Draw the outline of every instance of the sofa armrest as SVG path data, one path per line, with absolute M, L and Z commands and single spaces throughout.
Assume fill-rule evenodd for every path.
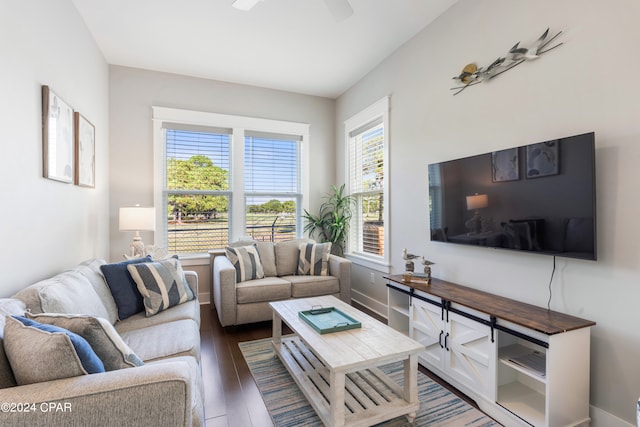
M 53 425 L 80 426 L 123 426 L 127 425 L 146 426 L 170 425 L 175 426 L 192 426 L 193 422 L 192 406 L 197 382 L 193 377 L 196 373 L 186 360 L 175 360 L 108 372 L 2 389 L 0 395 L 4 406 L 0 417 L 2 425 L 45 427 Z M 6 403 L 15 404 L 6 411 Z
M 197 300 L 198 298 L 198 277 L 197 273 L 198 272 L 185 270 L 184 273 L 186 279 L 188 284 L 193 292 Z
M 344 258 L 334 255 L 330 255 L 329 260 L 329 270 L 331 275 L 338 278 L 340 285 L 340 299 L 348 304 L 351 304 L 351 270 L 352 262 Z
M 230 260 L 225 256 L 216 256 L 214 260 L 212 276 L 213 276 L 213 298 L 219 319 L 222 326 L 236 325 L 236 271 Z

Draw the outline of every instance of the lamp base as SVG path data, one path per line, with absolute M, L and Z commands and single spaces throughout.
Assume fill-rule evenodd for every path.
M 472 218 L 465 222 L 465 227 L 469 230 L 470 230 L 468 234 L 479 234 L 481 231 L 481 217 L 477 209 Z
M 137 231 L 135 235 L 130 247 L 131 249 L 130 253 L 133 258 L 141 258 L 145 256 L 145 245 L 142 240 L 138 232 Z

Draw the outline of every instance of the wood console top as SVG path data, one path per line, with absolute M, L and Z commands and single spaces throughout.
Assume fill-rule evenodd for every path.
M 560 333 L 577 329 L 594 326 L 595 322 L 529 304 L 442 280 L 433 277 L 430 284 L 426 284 L 411 282 L 405 282 L 402 275 L 384 276 L 388 280 L 441 298 L 448 301 L 468 307 L 491 316 L 549 335 Z

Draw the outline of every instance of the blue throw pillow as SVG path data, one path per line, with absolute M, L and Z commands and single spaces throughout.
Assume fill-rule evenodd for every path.
M 79 335 L 54 325 L 43 324 L 21 316 L 11 316 L 15 319 L 19 321 L 26 326 L 35 328 L 50 333 L 64 333 L 69 337 L 83 367 L 89 374 L 106 372 L 103 363 L 86 340 Z
M 117 306 L 119 319 L 123 320 L 135 314 L 145 310 L 142 296 L 138 290 L 137 286 L 127 268 L 128 264 L 134 264 L 148 262 L 152 261 L 151 255 L 146 257 L 134 259 L 111 264 L 107 264 L 100 266 L 102 272 Z

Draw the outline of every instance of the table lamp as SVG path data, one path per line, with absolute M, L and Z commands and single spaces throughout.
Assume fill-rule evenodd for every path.
M 465 224 L 466 227 L 476 234 L 481 232 L 481 217 L 479 211 L 479 209 L 488 207 L 488 195 L 475 193 L 477 194 L 470 196 L 466 196 L 466 202 L 468 210 L 475 210 L 473 217 L 468 221 Z
M 145 246 L 140 235 L 140 231 L 155 231 L 155 207 L 142 207 L 137 205 L 132 207 L 121 207 L 119 210 L 119 231 L 135 231 L 135 235 L 131 244 L 131 256 L 136 257 L 145 257 Z

